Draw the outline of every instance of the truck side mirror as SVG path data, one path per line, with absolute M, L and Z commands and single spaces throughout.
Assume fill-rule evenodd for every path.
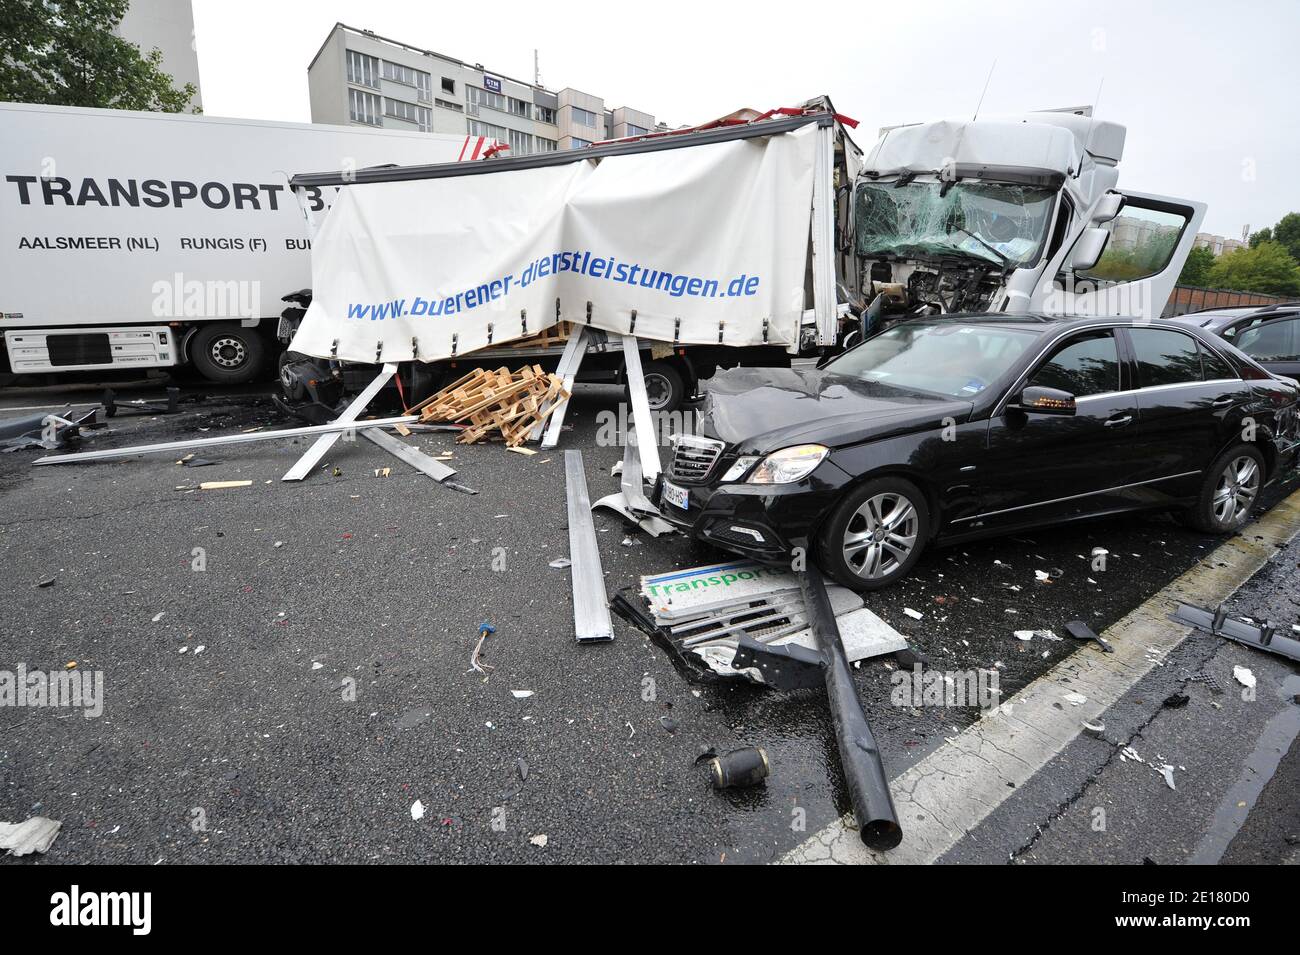
M 1102 228 L 1093 227 L 1084 230 L 1072 249 L 1069 265 L 1074 272 L 1085 272 L 1095 267 L 1102 255 L 1110 237 L 1110 232 Z
M 1098 224 L 1110 221 L 1117 217 L 1124 204 L 1125 197 L 1117 193 L 1108 193 L 1099 200 L 1091 220 Z

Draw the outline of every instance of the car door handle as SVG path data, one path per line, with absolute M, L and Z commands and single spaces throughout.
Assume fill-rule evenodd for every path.
M 1235 397 L 1230 395 L 1228 396 L 1223 396 L 1214 400 L 1212 403 L 1212 407 L 1219 408 L 1226 407 L 1234 403 Z
M 1124 415 L 1122 416 L 1114 417 L 1107 419 L 1104 423 L 1104 427 L 1122 427 L 1132 423 L 1133 419 L 1132 415 Z

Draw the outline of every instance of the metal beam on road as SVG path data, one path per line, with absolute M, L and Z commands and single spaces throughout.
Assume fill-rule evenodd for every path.
M 389 362 L 385 364 L 378 375 L 348 406 L 333 423 L 345 423 L 355 421 L 370 402 L 397 372 L 398 364 Z M 290 470 L 282 477 L 282 481 L 302 481 L 338 439 L 338 432 L 323 434 L 300 458 Z
M 575 629 L 577 642 L 609 641 L 614 638 L 594 525 L 581 452 L 576 450 L 566 450 L 565 457 L 566 492 Z
M 155 453 L 164 453 L 225 445 L 243 444 L 277 439 L 316 435 L 338 434 L 349 431 L 361 431 L 417 422 L 419 416 L 402 416 L 390 418 L 343 422 L 274 431 L 244 433 L 142 445 L 113 449 L 103 449 L 60 455 L 46 455 L 32 462 L 34 466 L 109 460 Z

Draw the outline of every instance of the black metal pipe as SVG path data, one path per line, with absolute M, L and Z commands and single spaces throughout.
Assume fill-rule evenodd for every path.
M 886 850 L 896 847 L 902 841 L 902 830 L 897 818 L 877 743 L 862 709 L 821 572 L 811 564 L 800 577 L 809 619 L 819 648 L 825 660 L 825 683 L 833 726 L 841 758 L 842 770 L 847 783 L 862 842 L 871 849 Z

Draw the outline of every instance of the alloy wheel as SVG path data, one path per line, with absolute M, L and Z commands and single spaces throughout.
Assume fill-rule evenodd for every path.
M 905 495 L 895 492 L 883 492 L 867 499 L 854 513 L 844 530 L 843 552 L 846 563 L 853 572 L 864 579 L 878 579 L 893 573 L 905 562 L 916 546 L 919 527 L 919 518 L 915 506 Z
M 1240 455 L 1229 462 L 1220 474 L 1211 505 L 1216 520 L 1225 525 L 1239 522 L 1247 516 L 1258 494 L 1260 473 L 1257 461 L 1249 455 Z

